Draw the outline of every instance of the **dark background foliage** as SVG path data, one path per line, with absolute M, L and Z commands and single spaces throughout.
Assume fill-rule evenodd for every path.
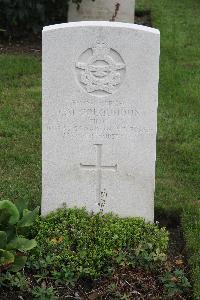
M 40 32 L 43 26 L 63 22 L 67 22 L 68 4 L 70 0 L 0 0 L 0 27 L 1 33 L 5 36 L 15 36 L 19 37 L 24 36 L 30 33 L 36 33 Z M 77 4 L 77 9 L 82 1 L 80 0 L 73 0 L 73 2 Z

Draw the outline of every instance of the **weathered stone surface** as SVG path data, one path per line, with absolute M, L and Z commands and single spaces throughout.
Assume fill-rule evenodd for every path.
M 135 0 L 94 0 L 96 1 L 88 0 L 82 0 L 82 4 L 81 4 L 79 9 L 77 11 L 77 5 L 71 0 L 69 4 L 68 19 L 69 22 L 84 21 L 93 21 L 97 20 L 102 21 L 109 21 L 113 20 L 120 22 L 125 22 L 134 23 L 135 7 Z
M 152 222 L 154 213 L 154 190 L 156 147 L 157 102 L 159 70 L 159 42 L 160 36 L 158 30 L 132 24 L 112 22 L 78 22 L 45 27 L 43 31 L 43 176 L 42 213 L 45 214 L 65 204 L 70 207 L 84 207 L 95 212 L 102 210 L 106 212 L 112 211 L 122 216 L 140 216 Z

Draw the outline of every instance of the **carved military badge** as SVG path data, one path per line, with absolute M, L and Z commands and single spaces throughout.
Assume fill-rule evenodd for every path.
M 97 42 L 93 48 L 87 50 L 80 56 L 79 61 L 76 65 L 76 67 L 79 71 L 79 81 L 83 88 L 89 93 L 101 96 L 105 96 L 107 94 L 112 94 L 122 83 L 125 72 L 125 64 L 118 52 L 112 49 L 106 44 L 102 42 Z

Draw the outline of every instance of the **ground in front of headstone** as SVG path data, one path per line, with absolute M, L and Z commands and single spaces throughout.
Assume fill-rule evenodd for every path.
M 184 240 L 183 241 L 182 231 L 179 223 L 172 221 L 162 219 L 160 224 L 164 224 L 168 223 L 170 236 L 168 255 L 168 259 L 163 270 L 163 274 L 158 270 L 148 271 L 143 268 L 135 268 L 121 267 L 117 269 L 111 277 L 103 277 L 97 280 L 83 280 L 73 285 L 53 280 L 51 277 L 45 276 L 45 272 L 41 277 L 36 275 L 29 270 L 25 269 L 24 273 L 27 278 L 31 290 L 37 290 L 35 299 L 55 299 L 51 297 L 52 289 L 57 297 L 56 299 L 93 300 L 104 299 L 110 300 L 115 299 L 123 299 L 127 300 L 131 299 L 168 300 L 187 300 L 192 299 L 191 292 L 189 289 L 187 293 L 178 292 L 174 294 L 175 290 L 184 286 L 184 278 L 182 283 L 178 282 L 178 277 L 176 273 L 169 278 L 163 277 L 166 287 L 168 284 L 168 296 L 160 278 L 168 270 L 172 270 L 182 272 L 188 276 L 189 271 L 187 265 Z M 17 299 L 33 299 L 32 293 L 24 292 L 14 289 L 3 288 L 5 289 L 1 289 L 1 300 L 10 299 L 14 300 Z M 44 290 L 48 291 L 45 298 L 40 298 Z M 42 288 L 37 288 L 39 285 Z M 172 296 L 169 295 L 171 291 Z M 47 296 L 49 292 L 49 298 Z

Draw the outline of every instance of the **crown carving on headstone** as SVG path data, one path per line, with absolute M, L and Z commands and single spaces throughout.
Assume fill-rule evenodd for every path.
M 97 44 L 92 48 L 94 56 L 95 55 L 109 55 L 110 51 L 110 49 L 108 45 L 104 42 L 97 41 Z

